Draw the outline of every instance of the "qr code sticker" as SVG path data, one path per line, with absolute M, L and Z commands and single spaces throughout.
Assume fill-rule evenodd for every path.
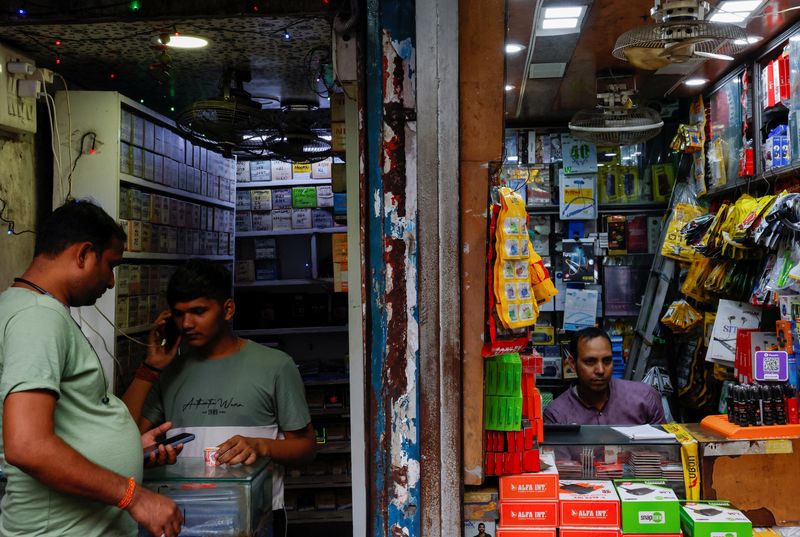
M 780 369 L 780 360 L 776 357 L 772 356 L 764 357 L 763 365 L 763 369 L 764 373 L 779 373 Z

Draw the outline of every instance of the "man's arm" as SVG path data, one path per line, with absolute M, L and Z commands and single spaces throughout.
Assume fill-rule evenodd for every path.
M 310 422 L 305 428 L 295 431 L 284 431 L 285 439 L 271 439 L 234 436 L 219 446 L 217 461 L 221 464 L 253 464 L 257 458 L 268 457 L 278 463 L 300 465 L 310 463 L 314 459 L 316 452 L 316 441 L 313 427 Z
M 661 424 L 666 423 L 666 421 L 661 395 L 656 389 L 651 387 L 650 390 L 650 395 L 651 395 L 649 404 L 650 410 L 649 424 Z
M 128 485 L 127 478 L 119 475 L 93 463 L 79 453 L 54 433 L 53 416 L 57 399 L 52 392 L 44 389 L 11 393 L 5 398 L 3 410 L 3 433 L 4 453 L 6 461 L 53 489 L 63 493 L 79 496 L 115 506 L 125 494 Z M 141 487 L 137 487 L 134 499 L 127 509 L 132 518 L 156 535 L 164 533 L 169 537 L 179 534 L 182 517 L 173 501 Z

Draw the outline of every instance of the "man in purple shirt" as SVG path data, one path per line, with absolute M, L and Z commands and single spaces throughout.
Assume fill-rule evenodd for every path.
M 636 425 L 665 423 L 665 419 L 660 395 L 655 389 L 643 383 L 611 378 L 613 367 L 612 348 L 609 336 L 601 329 L 592 327 L 581 330 L 574 334 L 570 342 L 570 353 L 578 379 L 577 383 L 553 401 L 543 412 L 545 423 L 592 425 Z

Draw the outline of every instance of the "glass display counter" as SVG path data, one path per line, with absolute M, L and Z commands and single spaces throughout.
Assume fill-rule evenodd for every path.
M 552 450 L 561 479 L 596 479 L 609 480 L 625 478 L 658 479 L 666 480 L 680 498 L 685 498 L 685 488 L 681 461 L 680 444 L 675 440 L 633 440 L 608 426 L 596 425 L 585 425 L 574 431 L 545 431 L 545 439 L 541 444 L 542 450 Z
M 203 458 L 179 457 L 175 464 L 145 470 L 143 482 L 147 488 L 171 498 L 177 503 L 184 516 L 184 523 L 180 535 L 184 537 L 194 537 L 251 535 L 263 514 L 271 510 L 271 485 L 272 479 L 268 459 L 260 459 L 254 465 L 220 466 L 214 467 L 206 466 Z M 140 536 L 150 535 L 142 530 Z

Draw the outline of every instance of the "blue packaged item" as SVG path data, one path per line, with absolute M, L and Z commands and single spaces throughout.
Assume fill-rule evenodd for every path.
M 346 193 L 334 193 L 334 216 L 343 216 L 347 214 L 347 197 Z

